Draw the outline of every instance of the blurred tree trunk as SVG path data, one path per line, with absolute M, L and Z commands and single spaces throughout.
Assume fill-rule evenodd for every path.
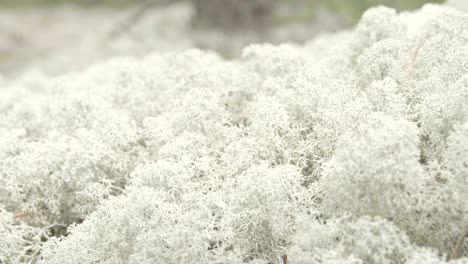
M 195 7 L 196 13 L 194 20 L 194 26 L 211 27 L 234 30 L 239 29 L 263 29 L 269 27 L 272 23 L 274 10 L 277 0 L 192 0 Z

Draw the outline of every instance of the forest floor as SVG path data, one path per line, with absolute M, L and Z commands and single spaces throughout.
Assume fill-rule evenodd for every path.
M 337 16 L 323 10 L 319 11 L 315 19 L 288 22 L 282 21 L 268 29 L 260 32 L 244 30 L 237 32 L 203 28 L 192 28 L 191 19 L 194 14 L 194 8 L 188 3 L 177 3 L 162 7 L 156 6 L 149 9 L 136 18 L 132 16 L 138 11 L 138 6 L 122 8 L 116 7 L 87 7 L 69 6 L 34 8 L 16 8 L 0 9 L 0 74 L 9 75 L 38 70 L 51 75 L 55 75 L 74 70 L 78 70 L 103 59 L 118 56 L 140 56 L 153 52 L 181 51 L 190 48 L 195 48 L 215 50 L 223 56 L 229 58 L 237 57 L 245 46 L 252 43 L 281 43 L 285 42 L 302 43 L 320 33 L 338 30 L 343 27 L 343 23 Z

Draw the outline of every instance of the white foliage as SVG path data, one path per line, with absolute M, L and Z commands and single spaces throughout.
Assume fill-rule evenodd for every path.
M 26 225 L 16 220 L 14 215 L 1 208 L 0 209 L 0 232 L 1 236 L 0 243 L 0 262 L 5 264 L 26 262 L 32 260 L 31 254 L 37 254 L 39 251 L 39 243 L 37 235 L 39 230 Z
M 142 59 L 122 58 L 94 65 L 85 70 L 53 78 L 32 74 L 14 81 L 2 80 L 0 90 L 0 201 L 4 207 L 0 213 L 5 239 L 0 240 L 2 262 L 79 263 L 277 263 L 391 263 L 443 263 L 455 248 L 461 257 L 452 263 L 466 263 L 468 251 L 466 244 L 457 245 L 467 228 L 468 94 L 467 70 L 468 15 L 446 6 L 428 5 L 417 11 L 401 13 L 383 6 L 368 10 L 354 29 L 312 40 L 303 46 L 250 45 L 239 60 L 226 61 L 214 53 L 191 50 L 181 53 L 151 54 Z M 68 236 L 52 237 L 55 224 L 69 225 Z
M 408 237 L 404 233 L 391 223 L 379 218 L 372 218 L 367 216 L 357 219 L 357 220 L 347 216 L 334 219 L 318 220 L 311 216 L 300 218 L 298 225 L 298 232 L 293 242 L 293 245 L 290 251 L 290 262 L 294 264 L 311 263 L 401 263 L 410 255 L 413 249 Z M 301 234 L 310 234 L 306 236 Z
M 338 141 L 333 158 L 326 164 L 326 168 L 320 181 L 327 196 L 324 201 L 324 210 L 331 213 L 345 211 L 358 215 L 380 215 L 392 218 L 399 214 L 397 211 L 406 207 L 411 195 L 417 193 L 424 178 L 423 170 L 418 161 L 419 157 L 418 138 L 416 127 L 407 121 L 394 120 L 390 117 L 377 113 L 370 116 L 357 130 L 345 135 Z M 359 204 L 354 203 L 359 200 Z

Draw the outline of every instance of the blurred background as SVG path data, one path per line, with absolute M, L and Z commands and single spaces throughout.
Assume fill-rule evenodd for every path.
M 416 9 L 429 2 L 440 3 L 444 0 L 253 0 L 190 0 L 186 1 L 170 0 L 0 0 L 0 74 L 5 76 L 19 74 L 25 71 L 36 71 L 54 75 L 81 69 L 100 60 L 116 56 L 142 56 L 151 52 L 177 51 L 191 48 L 212 49 L 227 58 L 236 58 L 246 44 L 263 42 L 280 43 L 287 42 L 300 44 L 319 34 L 325 34 L 352 27 L 367 8 L 378 5 L 384 5 L 393 7 L 400 11 Z

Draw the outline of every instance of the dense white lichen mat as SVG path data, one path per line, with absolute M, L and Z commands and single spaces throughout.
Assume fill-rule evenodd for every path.
M 65 264 L 88 263 L 390 263 L 468 263 L 468 243 L 463 240 L 468 225 L 468 14 L 448 6 L 427 5 L 418 11 L 398 14 L 392 9 L 379 7 L 368 10 L 354 29 L 314 39 L 302 46 L 253 45 L 245 48 L 241 59 L 228 61 L 211 52 L 193 50 L 173 53 L 151 54 L 142 59 L 120 58 L 96 64 L 82 71 L 51 78 L 38 73 L 0 82 L 0 262 Z

